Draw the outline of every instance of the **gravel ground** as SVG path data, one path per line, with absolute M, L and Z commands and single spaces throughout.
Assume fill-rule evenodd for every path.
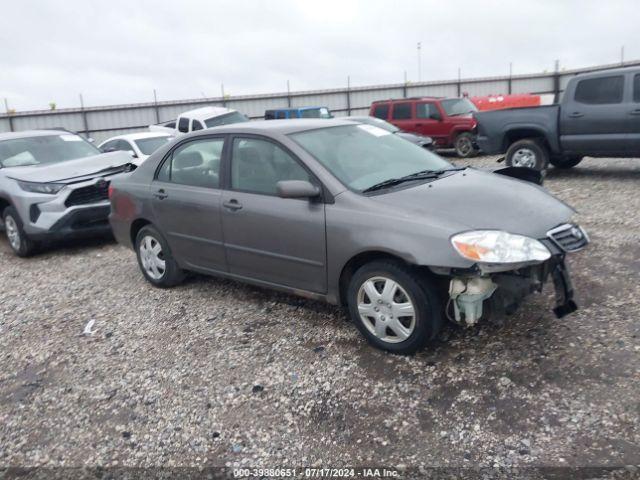
M 549 171 L 546 187 L 579 210 L 578 220 L 591 234 L 592 246 L 570 259 L 580 311 L 559 321 L 551 314 L 552 288 L 532 298 L 503 326 L 483 324 L 469 330 L 449 325 L 428 349 L 412 357 L 393 356 L 370 348 L 340 310 L 328 305 L 226 281 L 198 276 L 171 290 L 157 290 L 145 282 L 130 251 L 107 239 L 58 245 L 31 259 L 14 258 L 3 235 L 0 249 L 0 467 L 15 466 L 370 466 L 421 467 L 440 466 L 629 466 L 640 464 L 640 248 L 638 241 L 640 218 L 640 160 L 587 160 L 571 171 Z M 482 157 L 467 163 L 495 166 L 495 158 Z M 88 321 L 94 320 L 93 335 L 81 335 Z

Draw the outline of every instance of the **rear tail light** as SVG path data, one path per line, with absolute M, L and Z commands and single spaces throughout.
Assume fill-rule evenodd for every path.
M 114 191 L 114 187 L 110 184 L 108 188 L 108 198 L 111 199 Z

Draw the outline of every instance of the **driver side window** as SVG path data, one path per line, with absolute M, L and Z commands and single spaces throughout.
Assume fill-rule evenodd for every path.
M 270 141 L 253 138 L 235 138 L 233 144 L 231 167 L 231 189 L 255 193 L 277 195 L 277 182 L 285 180 L 300 180 L 311 181 L 309 173 L 286 151 Z
M 206 188 L 219 188 L 219 175 L 224 139 L 220 138 L 210 138 L 188 142 L 180 146 L 173 151 L 170 157 L 166 159 L 158 174 L 157 179 L 161 181 Z

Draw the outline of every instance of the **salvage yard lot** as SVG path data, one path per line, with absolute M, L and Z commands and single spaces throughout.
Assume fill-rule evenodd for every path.
M 412 357 L 395 356 L 370 348 L 340 310 L 328 305 L 226 281 L 197 276 L 171 291 L 152 288 L 141 276 L 133 253 L 109 240 L 76 242 L 59 246 L 27 260 L 15 258 L 3 236 L 0 247 L 0 466 L 191 465 L 295 466 L 328 465 L 442 466 L 549 465 L 594 466 L 640 464 L 640 161 L 626 159 L 586 160 L 570 171 L 551 170 L 545 186 L 580 211 L 577 220 L 589 233 L 593 244 L 570 260 L 580 311 L 559 321 L 552 316 L 553 294 L 549 284 L 542 295 L 534 296 L 503 326 L 483 324 L 467 331 L 451 325 L 430 348 Z M 496 158 L 482 157 L 453 163 L 493 166 Z M 94 319 L 93 336 L 81 335 L 86 323 Z

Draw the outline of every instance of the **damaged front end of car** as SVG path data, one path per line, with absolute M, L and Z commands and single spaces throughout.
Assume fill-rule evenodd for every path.
M 482 318 L 500 318 L 515 312 L 525 297 L 536 292 L 541 292 L 545 283 L 551 279 L 554 285 L 556 299 L 553 311 L 557 318 L 561 318 L 577 310 L 571 278 L 565 261 L 567 254 L 579 251 L 588 245 L 589 237 L 582 227 L 567 223 L 549 230 L 545 238 L 536 239 L 494 230 L 483 230 L 464 232 L 453 236 L 450 241 L 455 250 L 464 258 L 475 261 L 473 267 L 466 269 L 456 269 L 448 272 L 449 281 L 446 314 L 452 322 L 465 326 L 473 326 Z

